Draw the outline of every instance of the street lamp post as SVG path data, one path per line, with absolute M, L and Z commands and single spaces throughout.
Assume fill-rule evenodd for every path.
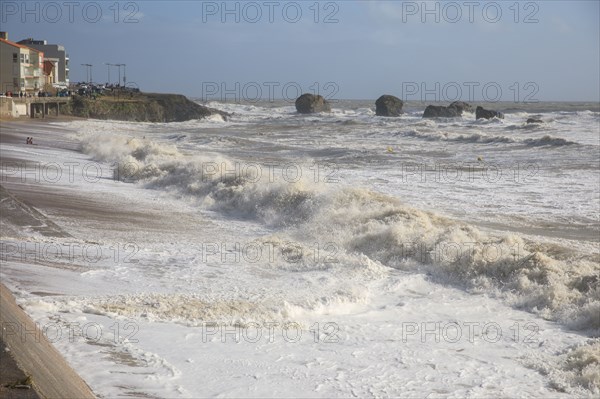
M 118 83 L 120 87 L 121 77 L 120 67 L 124 65 L 125 64 L 113 64 L 118 67 L 119 78 Z
M 108 78 L 107 82 L 108 84 L 112 83 L 110 81 L 110 66 L 111 66 L 115 65 L 110 63 L 105 63 L 106 66 L 107 64 L 107 80 Z
M 126 86 L 126 64 L 122 64 L 124 68 L 123 81 L 124 86 Z
M 81 64 L 82 66 L 86 66 L 86 79 L 88 79 L 88 83 L 90 83 L 91 84 L 93 80 L 92 75 L 92 69 L 93 65 L 91 64 Z

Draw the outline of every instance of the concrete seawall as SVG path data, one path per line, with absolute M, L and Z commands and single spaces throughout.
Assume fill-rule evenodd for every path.
M 0 117 L 13 118 L 23 117 L 24 116 L 44 118 L 48 115 L 59 116 L 62 112 L 61 110 L 66 108 L 71 100 L 71 97 L 10 97 L 0 96 Z
M 78 399 L 95 398 L 90 388 L 83 380 L 68 364 L 56 349 L 46 338 L 30 317 L 17 305 L 15 299 L 10 290 L 0 283 L 0 317 L 1 339 L 10 350 L 18 366 L 26 375 L 31 377 L 35 389 L 42 398 L 74 398 Z

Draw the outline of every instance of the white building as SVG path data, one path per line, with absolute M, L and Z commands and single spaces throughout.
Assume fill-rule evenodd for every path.
M 69 85 L 69 57 L 63 45 L 50 44 L 45 40 L 36 40 L 32 38 L 28 38 L 20 41 L 17 43 L 43 52 L 44 54 L 45 60 L 49 60 L 53 62 L 55 66 L 55 84 L 66 87 Z
M 4 33 L 0 38 L 0 90 L 3 94 L 8 91 L 18 94 L 19 91 L 28 92 L 36 92 L 44 89 L 46 78 L 43 70 L 44 54 L 42 51 L 9 41 Z

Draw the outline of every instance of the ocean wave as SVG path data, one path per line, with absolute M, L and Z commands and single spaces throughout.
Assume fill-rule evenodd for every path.
M 411 137 L 429 141 L 443 141 L 469 143 L 490 144 L 500 143 L 515 144 L 523 144 L 529 147 L 556 147 L 574 145 L 579 143 L 572 141 L 563 138 L 546 135 L 542 137 L 522 139 L 500 135 L 492 135 L 483 133 L 459 134 L 450 132 L 438 131 L 429 132 L 416 129 L 400 133 L 400 134 L 406 137 Z
M 547 126 L 546 126 L 542 124 L 530 124 L 523 123 L 519 124 L 507 125 L 504 129 L 510 131 L 519 130 L 532 130 L 547 129 Z
M 271 306 L 267 305 L 267 301 L 255 302 L 250 300 L 209 298 L 191 294 L 149 294 L 134 294 L 88 300 L 83 302 L 82 311 L 86 313 L 144 319 L 150 321 L 162 321 L 175 322 L 192 326 L 201 326 L 208 322 L 229 325 L 244 326 L 248 323 L 261 323 L 274 320 L 283 321 L 287 320 L 288 316 L 284 308 L 275 303 Z
M 559 321 L 574 329 L 599 331 L 600 327 L 600 286 L 598 282 L 600 267 L 597 261 L 574 254 L 563 248 L 545 246 L 514 234 L 493 234 L 484 232 L 473 226 L 406 206 L 397 199 L 365 189 L 318 182 L 306 175 L 292 181 L 274 181 L 271 174 L 253 175 L 238 172 L 244 166 L 215 154 L 184 156 L 174 146 L 154 143 L 148 140 L 127 139 L 116 136 L 108 137 L 104 135 L 102 139 L 92 138 L 84 142 L 84 150 L 95 157 L 120 164 L 119 173 L 150 188 L 164 190 L 195 198 L 206 208 L 231 217 L 249 219 L 289 231 L 300 241 L 334 242 L 347 257 L 365 257 L 391 268 L 427 272 L 441 283 L 459 285 L 473 291 L 497 295 L 515 306 L 536 313 L 545 318 Z M 494 142 L 503 137 L 471 135 L 455 139 Z M 306 263 L 296 271 L 311 270 L 310 262 Z M 207 167 L 230 171 L 220 174 Z
M 600 374 L 598 371 L 600 367 L 600 340 L 596 339 L 592 339 L 585 343 L 569 347 L 564 350 L 556 356 L 551 356 L 540 354 L 530 354 L 526 356 L 524 361 L 525 365 L 540 372 L 544 375 L 548 375 L 554 386 L 557 390 L 570 392 L 584 397 L 589 396 L 590 392 L 596 396 L 600 394 Z
M 434 141 L 441 140 L 454 142 L 477 143 L 489 144 L 490 143 L 514 143 L 517 141 L 511 137 L 488 135 L 482 133 L 464 134 L 454 134 L 454 133 L 438 131 L 434 132 L 426 132 L 417 130 L 413 130 L 403 133 L 404 136 L 418 138 L 430 141 Z
M 527 146 L 535 147 L 542 146 L 549 146 L 554 147 L 572 145 L 577 144 L 576 142 L 570 141 L 562 138 L 546 135 L 540 138 L 533 138 L 527 139 L 523 141 Z
M 593 259 L 571 259 L 562 248 L 543 248 L 538 243 L 528 242 L 516 234 L 492 235 L 481 231 L 475 227 L 404 206 L 398 200 L 362 189 L 339 191 L 329 205 L 321 208 L 313 220 L 323 220 L 323 228 L 331 238 L 338 231 L 336 241 L 344 243 L 345 250 L 363 254 L 390 267 L 412 270 L 423 267 L 443 282 L 464 285 L 475 291 L 490 293 L 495 291 L 514 305 L 535 312 L 548 319 L 558 320 L 575 329 L 600 329 L 600 289 L 597 283 L 597 278 L 600 268 Z M 562 258 L 551 255 L 563 252 Z

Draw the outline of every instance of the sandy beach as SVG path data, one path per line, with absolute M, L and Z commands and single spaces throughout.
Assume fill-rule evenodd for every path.
M 62 397 L 81 398 L 91 398 L 95 397 L 87 385 L 75 372 L 47 339 L 43 332 L 17 304 L 13 295 L 4 284 L 0 284 L 0 320 L 2 327 L 2 343 L 3 371 L 1 393 L 8 398 L 37 398 L 38 393 L 41 397 L 54 398 Z M 4 185 L 0 185 L 0 211 L 2 215 L 1 226 L 3 236 L 27 238 L 22 230 L 25 225 L 33 231 L 47 237 L 67 237 L 68 234 L 37 210 L 34 206 L 19 199 L 7 190 Z M 22 136 L 27 134 L 26 129 L 38 130 L 41 124 L 27 121 L 3 121 L 0 137 L 0 144 L 14 143 L 24 143 Z M 31 167 L 31 162 L 2 153 L 0 159 L 3 165 L 19 165 L 19 167 Z M 32 389 L 26 389 L 27 383 L 32 385 Z M 29 201 L 34 200 L 33 196 L 27 196 Z

